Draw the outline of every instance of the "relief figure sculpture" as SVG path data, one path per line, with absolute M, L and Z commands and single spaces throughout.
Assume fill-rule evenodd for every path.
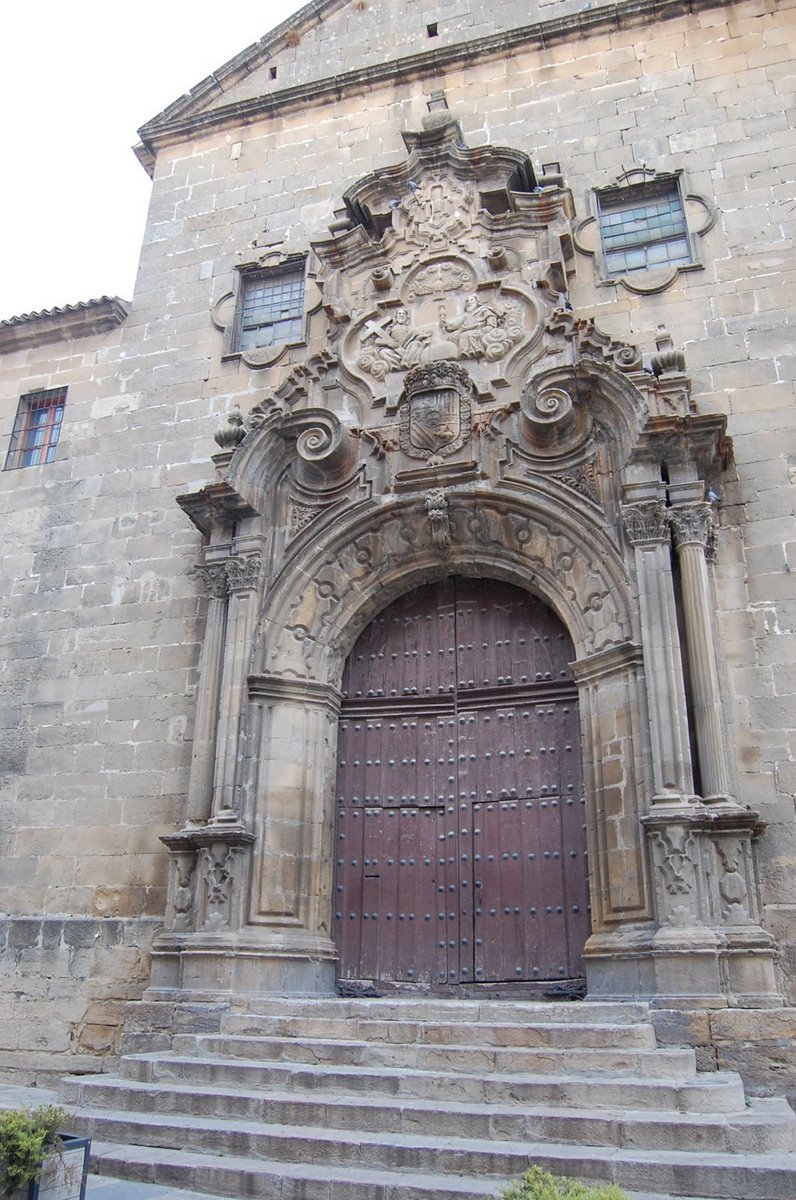
M 512 306 L 497 306 L 481 302 L 476 294 L 472 293 L 465 299 L 463 312 L 460 317 L 451 319 L 442 316 L 442 324 L 445 331 L 453 334 L 459 357 L 472 359 L 485 358 L 492 363 L 504 356 L 523 336 L 523 329 L 519 316 Z
M 402 370 L 418 365 L 423 359 L 423 352 L 433 336 L 429 330 L 415 327 L 411 324 L 408 310 L 403 307 L 397 310 L 394 317 L 379 324 L 369 321 L 363 340 L 369 342 L 363 349 L 359 362 L 360 366 L 381 381 L 389 371 Z

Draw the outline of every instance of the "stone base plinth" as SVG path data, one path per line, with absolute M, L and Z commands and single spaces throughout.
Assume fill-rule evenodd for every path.
M 153 947 L 150 983 L 144 998 L 158 1000 L 211 1002 L 227 998 L 260 995 L 333 995 L 335 988 L 335 948 L 324 940 L 288 936 L 261 941 L 245 940 L 230 934 L 192 934 L 188 935 L 162 935 Z

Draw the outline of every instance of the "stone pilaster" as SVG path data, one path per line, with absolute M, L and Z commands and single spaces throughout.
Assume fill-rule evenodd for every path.
M 653 779 L 653 804 L 684 805 L 693 800 L 693 785 L 681 656 L 670 555 L 670 537 L 665 505 L 662 496 L 622 506 L 626 535 L 634 549 L 639 596 L 642 646 L 649 707 Z
M 274 959 L 294 957 L 297 962 L 309 958 L 330 964 L 335 956 L 331 925 L 332 867 L 328 848 L 333 844 L 335 748 L 340 701 L 339 692 L 330 685 L 265 676 L 253 676 L 248 680 L 251 700 L 256 807 L 255 822 L 259 835 L 251 893 L 250 923 L 260 928 L 262 939 Z
M 726 740 L 722 711 L 706 553 L 711 538 L 712 518 L 710 507 L 706 502 L 675 506 L 668 510 L 680 566 L 686 640 L 703 800 L 707 803 L 734 803 L 731 793 L 725 748 Z
M 212 820 L 218 819 L 219 814 L 236 812 L 235 783 L 242 718 L 247 698 L 246 683 L 257 611 L 262 562 L 260 555 L 230 557 L 226 565 L 230 594 L 228 606 L 218 723 L 212 805 Z
M 207 617 L 200 661 L 200 686 L 198 695 L 187 805 L 186 822 L 188 827 L 204 824 L 211 812 L 215 754 L 228 593 L 226 564 L 219 562 L 198 567 L 196 571 L 203 581 L 209 595 Z

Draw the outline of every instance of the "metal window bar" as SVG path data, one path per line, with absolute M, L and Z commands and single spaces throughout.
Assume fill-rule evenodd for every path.
M 255 276 L 245 279 L 240 322 L 239 349 L 244 350 L 263 347 L 301 337 L 304 299 L 304 273 L 303 268 L 288 273 L 263 276 Z
M 12 434 L 11 441 L 4 469 L 9 470 L 53 462 L 62 424 L 67 393 L 67 387 L 57 389 L 37 391 L 21 397 Z

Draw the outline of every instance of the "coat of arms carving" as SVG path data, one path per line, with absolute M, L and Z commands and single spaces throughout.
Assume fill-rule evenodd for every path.
M 406 376 L 403 397 L 399 407 L 400 437 L 401 449 L 410 457 L 431 460 L 447 457 L 462 447 L 471 435 L 474 385 L 466 370 L 454 362 L 441 361 L 412 369 Z

